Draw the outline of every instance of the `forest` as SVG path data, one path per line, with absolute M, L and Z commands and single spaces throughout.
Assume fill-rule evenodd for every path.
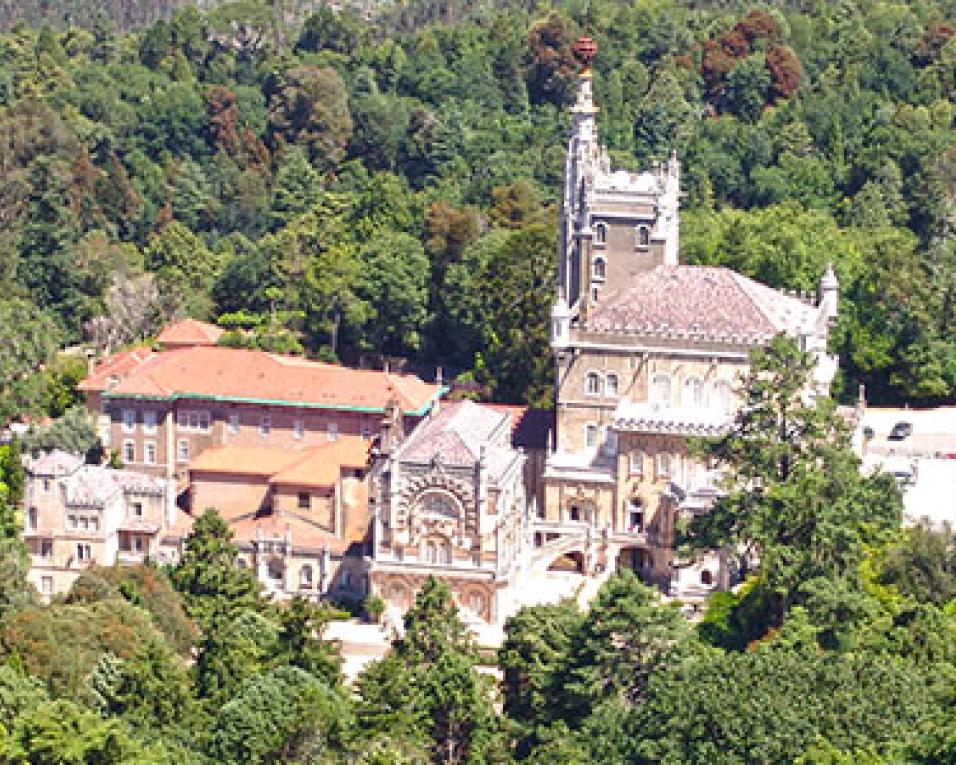
M 209 5 L 76 2 L 78 18 L 51 17 L 49 3 L 0 4 L 7 30 L 0 38 L 0 419 L 72 416 L 84 359 L 56 354 L 85 341 L 104 353 L 152 337 L 165 319 L 187 314 L 227 327 L 225 342 L 360 364 L 401 363 L 431 373 L 435 366 L 485 399 L 548 405 L 552 390 L 546 321 L 554 294 L 555 217 L 576 67 L 570 45 L 584 32 L 599 44 L 595 73 L 601 135 L 621 167 L 643 167 L 677 150 L 683 166 L 682 262 L 726 265 L 777 287 L 810 290 L 832 260 L 843 289 L 834 349 L 841 357 L 837 396 L 852 399 L 862 383 L 871 401 L 932 405 L 956 395 L 956 1 L 782 0 L 759 5 L 715 0 L 411 2 L 358 11 L 287 13 L 290 3 L 245 0 Z M 178 565 L 86 570 L 68 594 L 44 606 L 24 578 L 29 559 L 21 541 L 23 478 L 18 442 L 0 445 L 0 763 L 15 765 L 278 763 L 333 765 L 685 764 L 936 765 L 956 762 L 956 538 L 947 530 L 900 529 L 901 499 L 891 479 L 862 475 L 832 401 L 802 401 L 808 359 L 782 339 L 757 354 L 729 434 L 694 447 L 726 470 L 725 492 L 711 512 L 680 529 L 682 551 L 722 548 L 751 551 L 760 563 L 736 592 L 714 595 L 695 623 L 626 570 L 607 580 L 586 614 L 569 601 L 523 609 L 510 619 L 498 653 L 474 645 L 444 584 L 429 580 L 405 618 L 404 634 L 349 687 L 342 678 L 340 648 L 321 636 L 342 605 L 268 601 L 237 560 L 226 523 L 212 510 L 198 519 Z
M 439 366 L 460 385 L 486 399 L 548 406 L 552 392 L 546 321 L 553 296 L 556 206 L 576 68 L 570 45 L 583 32 L 600 45 L 594 73 L 601 135 L 620 167 L 646 167 L 676 149 L 683 163 L 682 261 L 729 266 L 778 288 L 811 290 L 832 259 L 842 286 L 841 313 L 833 344 L 842 361 L 836 396 L 853 400 L 864 383 L 869 401 L 930 405 L 956 394 L 956 128 L 956 45 L 953 2 L 779 2 L 755 8 L 741 3 L 659 0 L 532 3 L 451 1 L 379 6 L 370 13 L 322 8 L 296 22 L 303 4 L 243 1 L 162 9 L 169 17 L 125 33 L 105 15 L 83 17 L 84 26 L 18 24 L 0 36 L 0 316 L 0 364 L 5 418 L 60 414 L 49 402 L 66 378 L 46 373 L 58 348 L 86 341 L 105 353 L 150 336 L 169 317 L 189 315 L 229 327 L 224 341 L 364 365 L 403 364 L 430 377 Z
M 956 761 L 956 538 L 950 530 L 900 529 L 902 502 L 892 476 L 862 473 L 847 428 L 829 400 L 805 401 L 801 396 L 814 362 L 791 341 L 779 338 L 755 355 L 735 423 L 726 435 L 693 446 L 726 469 L 725 494 L 679 532 L 683 551 L 722 549 L 753 552 L 759 562 L 735 592 L 715 593 L 695 621 L 624 567 L 605 581 L 586 613 L 572 600 L 526 607 L 508 618 L 500 650 L 477 647 L 446 585 L 432 577 L 424 583 L 388 651 L 346 684 L 339 645 L 322 637 L 329 620 L 382 612 L 373 595 L 362 604 L 313 603 L 299 597 L 281 604 L 263 597 L 251 568 L 239 567 L 228 525 L 213 508 L 198 518 L 177 564 L 85 569 L 68 592 L 44 606 L 24 576 L 30 559 L 21 540 L 23 477 L 18 442 L 0 446 L 0 763 L 7 765 L 458 765 L 747 765 L 766 763 L 813 765 L 943 765 Z

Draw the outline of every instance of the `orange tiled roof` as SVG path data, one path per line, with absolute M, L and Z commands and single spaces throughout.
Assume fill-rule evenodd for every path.
M 356 436 L 344 436 L 325 445 L 302 450 L 278 449 L 274 448 L 225 446 L 206 450 L 190 463 L 190 474 L 210 472 L 237 475 L 267 477 L 270 483 L 282 485 L 314 486 L 327 487 L 336 485 L 342 468 L 363 468 L 367 465 L 370 443 Z
M 247 517 L 230 522 L 230 528 L 233 533 L 233 540 L 237 545 L 246 546 L 258 539 L 260 534 L 266 539 L 281 539 L 290 538 L 294 550 L 310 549 L 319 550 L 328 547 L 333 554 L 341 554 L 353 544 L 363 542 L 368 532 L 368 517 L 366 512 L 353 511 L 346 514 L 346 524 L 345 533 L 340 537 L 331 531 L 305 519 L 290 513 L 279 513 L 262 517 Z
M 164 346 L 174 345 L 179 346 L 204 346 L 216 345 L 225 330 L 215 325 L 188 318 L 165 326 L 156 341 Z
M 257 447 L 224 446 L 216 448 L 206 449 L 190 462 L 189 472 L 213 472 L 234 475 L 272 476 L 293 464 L 304 459 L 305 452 L 300 450 Z
M 190 347 L 152 355 L 109 392 L 110 396 L 165 398 L 199 398 L 365 411 L 382 411 L 389 400 L 396 399 L 407 414 L 424 414 L 441 391 L 437 385 L 426 383 L 414 375 L 404 375 L 375 370 L 362 370 L 255 350 L 214 347 Z
M 337 483 L 342 468 L 364 469 L 368 463 L 370 442 L 355 436 L 344 436 L 326 445 L 311 449 L 305 457 L 283 469 L 272 476 L 270 483 L 282 485 L 321 486 L 333 486 Z
M 109 388 L 111 378 L 121 380 L 143 363 L 153 354 L 148 346 L 142 345 L 126 350 L 115 353 L 101 360 L 95 367 L 92 373 L 79 383 L 78 389 L 85 391 L 104 391 Z

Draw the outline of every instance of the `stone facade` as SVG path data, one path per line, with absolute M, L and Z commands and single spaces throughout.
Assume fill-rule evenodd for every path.
M 368 472 L 369 442 L 357 436 L 342 436 L 334 442 L 303 450 L 238 447 L 223 447 L 205 451 L 189 468 L 189 499 L 194 517 L 212 506 L 227 520 L 240 553 L 240 564 L 253 569 L 266 592 L 281 600 L 296 595 L 315 599 L 325 595 L 358 600 L 366 595 L 368 588 L 369 521 L 368 508 Z
M 227 446 L 256 448 L 307 449 L 335 440 L 340 436 L 361 436 L 369 440 L 379 424 L 386 402 L 395 397 L 403 409 L 410 429 L 425 414 L 444 390 L 440 382 L 430 385 L 414 375 L 378 370 L 355 369 L 260 351 L 195 344 L 157 352 L 144 347 L 109 357 L 96 366 L 80 385 L 104 446 L 117 451 L 124 465 L 154 476 L 177 479 L 182 486 L 191 461 L 208 449 Z
M 90 565 L 136 564 L 148 560 L 173 561 L 177 553 L 176 545 L 170 546 L 170 532 L 176 524 L 178 512 L 173 502 L 175 489 L 167 482 L 139 473 L 86 464 L 80 456 L 54 451 L 26 461 L 24 540 L 32 558 L 28 577 L 45 599 L 69 590 L 76 578 Z
M 837 363 L 827 350 L 829 329 L 837 311 L 838 285 L 831 269 L 822 277 L 818 295 L 783 294 L 723 268 L 683 266 L 679 262 L 679 210 L 680 162 L 674 154 L 666 162 L 639 173 L 615 171 L 597 137 L 590 70 L 581 71 L 567 154 L 560 220 L 557 296 L 552 313 L 551 343 L 556 362 L 555 429 L 542 480 L 544 500 L 534 529 L 535 557 L 548 563 L 564 559 L 588 574 L 623 565 L 634 567 L 644 578 L 680 595 L 700 594 L 729 581 L 719 554 L 683 562 L 674 559 L 674 530 L 679 516 L 706 511 L 715 496 L 715 475 L 688 455 L 686 438 L 719 434 L 727 427 L 737 407 L 735 389 L 749 367 L 749 351 L 785 331 L 817 359 L 815 386 L 807 395 L 826 395 Z
M 440 577 L 450 585 L 466 620 L 482 623 L 499 622 L 512 610 L 512 598 L 529 539 L 528 501 L 525 494 L 524 455 L 511 446 L 512 420 L 510 413 L 470 402 L 449 403 L 418 425 L 403 444 L 394 435 L 402 432 L 401 422 L 395 415 L 385 423 L 373 472 L 373 499 L 374 546 L 371 570 L 371 590 L 382 596 L 391 607 L 404 612 L 429 574 Z

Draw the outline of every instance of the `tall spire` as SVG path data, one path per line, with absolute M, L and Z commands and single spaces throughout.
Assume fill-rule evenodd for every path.
M 596 140 L 595 117 L 598 110 L 593 101 L 593 79 L 590 65 L 597 53 L 597 44 L 589 37 L 583 36 L 576 41 L 572 50 L 581 67 L 578 79 L 577 101 L 572 108 L 574 134 L 578 141 L 584 143 L 590 143 Z

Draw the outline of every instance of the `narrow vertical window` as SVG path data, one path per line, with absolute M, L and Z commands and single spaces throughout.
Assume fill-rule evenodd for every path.
M 602 246 L 606 244 L 607 240 L 607 223 L 599 222 L 593 226 L 594 238 L 593 240 L 595 245 Z
M 592 268 L 592 278 L 597 281 L 603 281 L 606 277 L 606 260 L 602 257 L 595 257 Z

